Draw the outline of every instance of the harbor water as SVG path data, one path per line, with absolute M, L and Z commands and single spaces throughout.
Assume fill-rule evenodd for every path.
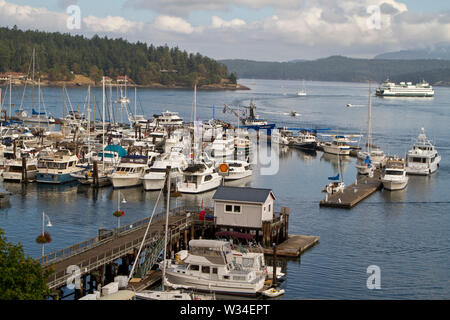
M 278 162 L 272 163 L 277 169 L 275 174 L 263 175 L 259 164 L 253 171 L 254 175 L 233 185 L 272 188 L 276 198 L 276 210 L 285 205 L 291 209 L 289 233 L 320 236 L 320 242 L 297 259 L 287 261 L 286 279 L 281 285 L 287 292 L 281 299 L 446 299 L 450 298 L 450 179 L 450 88 L 435 87 L 435 98 L 373 98 L 372 119 L 373 143 L 383 149 L 386 154 L 404 157 L 423 127 L 443 158 L 438 172 L 428 177 L 410 176 L 407 188 L 401 191 L 379 191 L 350 210 L 319 208 L 319 203 L 325 196 L 321 191 L 328 182 L 328 177 L 337 175 L 339 158 L 320 152 L 312 154 L 284 147 L 277 150 Z M 257 106 L 257 114 L 280 127 L 331 129 L 319 132 L 326 134 L 364 134 L 367 120 L 368 83 L 305 82 L 307 96 L 296 96 L 301 83 L 297 81 L 285 81 L 242 79 L 238 81 L 252 89 L 248 91 L 197 91 L 197 116 L 204 121 L 213 117 L 237 124 L 234 114 L 222 113 L 224 104 L 247 106 L 252 99 Z M 46 227 L 53 240 L 44 247 L 47 253 L 96 236 L 99 228 L 115 228 L 118 222 L 112 213 L 117 209 L 118 192 L 110 187 L 97 190 L 77 184 L 54 186 L 32 183 L 24 185 L 1 182 L 2 189 L 12 193 L 9 204 L 0 208 L 0 228 L 4 229 L 9 241 L 22 243 L 26 253 L 35 258 L 40 257 L 42 248 L 35 240 L 42 227 L 42 211 L 50 218 L 52 227 Z M 185 121 L 190 121 L 194 91 L 184 90 L 138 89 L 136 113 L 149 117 L 167 110 L 179 112 Z M 151 215 L 159 192 L 146 192 L 140 187 L 120 190 L 125 202 L 120 204 L 125 215 L 119 219 L 121 226 Z M 45 110 L 57 118 L 62 116 L 62 88 L 43 88 Z M 171 200 L 171 206 L 196 205 L 212 206 L 213 191 L 197 195 L 185 195 Z M 66 102 L 66 113 L 70 109 L 83 111 L 87 88 L 67 88 L 71 103 Z M 341 158 L 341 167 L 346 185 L 353 183 L 356 177 L 355 158 Z M 381 273 L 381 289 L 370 290 L 367 286 L 368 266 L 379 266 Z M 100 87 L 91 90 L 96 96 L 96 119 L 100 121 L 102 92 Z M 13 103 L 19 106 L 23 88 L 14 88 Z M 31 94 L 27 93 L 22 107 L 31 112 Z M 134 113 L 134 90 L 129 88 L 128 94 Z M 295 117 L 290 116 L 291 110 L 300 114 Z M 359 136 L 351 138 L 358 145 Z

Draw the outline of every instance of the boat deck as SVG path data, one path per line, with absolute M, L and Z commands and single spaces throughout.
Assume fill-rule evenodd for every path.
M 374 173 L 373 177 L 365 176 L 358 176 L 357 183 L 354 183 L 346 187 L 343 192 L 339 192 L 332 195 L 328 195 L 326 199 L 320 201 L 320 207 L 330 207 L 335 208 L 350 209 L 354 207 L 359 203 L 374 193 L 381 188 L 382 184 L 381 179 L 381 172 L 378 168 Z

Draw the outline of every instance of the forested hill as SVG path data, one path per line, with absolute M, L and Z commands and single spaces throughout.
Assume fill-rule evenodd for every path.
M 442 60 L 402 60 L 380 59 L 356 59 L 339 56 L 332 56 L 332 57 L 310 61 L 288 62 L 262 62 L 246 60 L 219 60 L 226 65 L 231 72 L 236 72 L 239 78 L 279 79 L 292 80 L 303 80 L 358 82 L 370 80 L 380 82 L 388 78 L 396 82 L 405 81 L 420 81 L 424 79 L 433 84 L 450 85 L 450 61 Z
M 16 28 L 0 28 L 0 73 L 10 71 L 28 74 L 33 48 L 36 50 L 36 70 L 38 69 L 43 77 L 51 81 L 72 80 L 78 74 L 86 76 L 99 83 L 103 75 L 113 78 L 126 75 L 139 85 L 146 85 L 154 83 L 187 87 L 192 87 L 196 80 L 200 86 L 205 85 L 223 83 L 237 83 L 234 74 L 229 74 L 226 66 L 200 54 L 188 53 L 177 48 L 170 48 L 166 45 L 157 47 L 140 42 L 132 43 L 122 39 L 111 39 L 95 36 L 90 39 L 84 37 L 67 34 L 32 31 L 22 31 Z

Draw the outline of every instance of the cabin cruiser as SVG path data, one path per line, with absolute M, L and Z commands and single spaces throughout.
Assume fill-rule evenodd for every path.
M 215 189 L 220 185 L 222 179 L 216 171 L 212 162 L 208 163 L 203 159 L 192 162 L 183 172 L 183 177 L 177 183 L 177 191 L 184 193 L 189 193 L 193 194 L 200 193 Z
M 4 171 L 2 174 L 4 181 L 15 182 L 22 182 L 24 172 L 23 171 L 23 159 L 13 159 L 5 161 L 5 166 Z M 35 181 L 38 170 L 37 167 L 37 158 L 26 158 L 26 181 Z
M 408 182 L 408 178 L 406 174 L 405 161 L 399 158 L 392 157 L 387 160 L 385 169 L 381 178 L 382 183 L 384 188 L 388 190 L 401 190 L 406 187 Z
M 326 142 L 323 146 L 323 148 L 324 152 L 337 155 L 349 155 L 352 148 L 349 144 L 349 142 L 350 142 L 348 138 L 344 136 L 334 136 L 333 141 L 331 142 Z
M 170 177 L 171 179 L 171 183 L 175 182 L 183 177 L 183 170 L 187 168 L 188 164 L 186 158 L 182 152 L 181 154 L 181 150 L 174 149 L 169 153 L 164 155 L 159 159 L 156 160 L 150 168 L 146 169 L 144 174 L 141 178 L 143 184 L 144 190 L 148 191 L 153 190 L 159 190 L 163 188 L 165 184 L 166 176 L 166 170 L 167 166 L 171 167 Z
M 145 156 L 135 155 L 127 155 L 122 158 L 120 163 L 115 170 L 109 177 L 110 180 L 114 188 L 121 188 L 138 186 L 142 184 L 141 178 L 145 171 L 148 167 L 150 162 L 149 157 Z
M 198 290 L 225 294 L 251 296 L 255 296 L 261 293 L 264 289 L 265 276 L 251 268 L 247 268 L 233 260 L 233 253 L 229 242 L 214 240 L 191 240 L 189 243 L 189 249 L 188 253 L 184 259 L 165 260 L 165 264 L 167 281 L 172 284 L 186 286 Z
M 244 178 L 252 175 L 252 170 L 249 163 L 247 161 L 239 160 L 225 160 L 225 163 L 229 166 L 228 175 L 224 176 L 224 180 L 226 181 L 242 179 Z
M 409 150 L 406 159 L 406 170 L 407 174 L 416 175 L 428 175 L 434 173 L 438 169 L 441 158 L 431 141 L 427 139 L 424 128 L 422 128 L 421 132 L 418 137 L 411 150 Z
M 316 150 L 317 146 L 317 140 L 316 136 L 308 132 L 300 132 L 298 136 L 294 137 L 289 145 L 293 147 L 305 150 Z
M 165 126 L 182 125 L 183 123 L 183 119 L 179 116 L 177 112 L 171 112 L 167 110 L 160 115 L 154 115 L 154 118 L 157 124 L 161 126 Z
M 73 173 L 80 172 L 82 169 L 78 167 L 79 160 L 77 156 L 72 154 L 69 150 L 62 149 L 56 152 L 48 151 L 41 151 L 38 158 L 38 171 L 36 179 L 37 183 L 41 183 L 60 184 L 68 182 L 75 181 L 76 179 L 70 175 Z

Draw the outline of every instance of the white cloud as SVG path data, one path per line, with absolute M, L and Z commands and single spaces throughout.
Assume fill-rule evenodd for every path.
M 241 27 L 246 25 L 246 23 L 244 20 L 240 19 L 233 19 L 229 21 L 224 20 L 217 16 L 212 16 L 212 24 L 211 24 L 213 28 L 226 28 Z
M 138 22 L 134 22 L 127 20 L 122 17 L 114 16 L 108 16 L 105 18 L 101 18 L 93 16 L 88 16 L 82 20 L 85 28 L 91 32 L 110 33 L 114 33 L 127 34 L 134 33 L 139 31 L 143 28 L 143 24 Z
M 162 31 L 173 32 L 177 33 L 190 34 L 194 32 L 194 29 L 191 24 L 181 18 L 170 16 L 162 15 L 157 17 L 156 17 L 152 24 L 156 28 Z

